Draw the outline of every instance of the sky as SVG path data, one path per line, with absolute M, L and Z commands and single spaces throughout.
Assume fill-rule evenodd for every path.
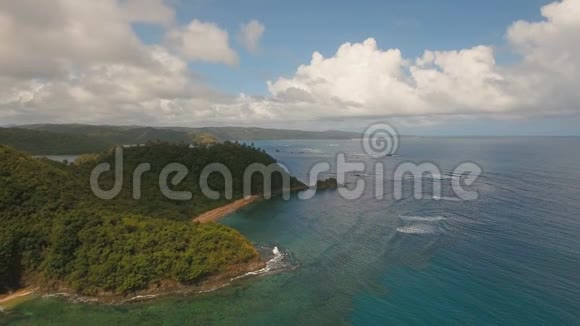
M 386 121 L 405 134 L 430 135 L 580 135 L 580 0 L 400 1 L 288 1 L 254 0 L 243 1 L 181 0 L 21 0 L 0 2 L 0 126 L 39 123 L 71 123 L 168 126 L 249 126 L 317 130 L 337 129 L 357 131 L 374 122 Z

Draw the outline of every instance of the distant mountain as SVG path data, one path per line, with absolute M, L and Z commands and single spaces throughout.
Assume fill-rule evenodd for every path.
M 212 141 L 239 140 L 273 140 L 296 139 L 349 139 L 361 137 L 359 133 L 332 130 L 324 131 L 310 131 L 279 129 L 271 129 L 251 127 L 203 127 L 199 128 L 177 127 L 159 127 L 125 126 L 92 125 L 72 124 L 38 124 L 21 126 L 21 128 L 79 135 L 95 136 L 113 143 L 143 143 L 152 140 L 159 140 L 173 142 L 189 142 L 205 138 Z
M 201 128 L 190 129 L 193 131 L 212 135 L 218 139 L 223 140 L 276 140 L 299 139 L 346 139 L 359 138 L 361 134 L 357 133 L 332 130 L 324 131 L 309 131 L 278 129 L 271 129 L 248 127 L 205 127 Z
M 168 129 L 163 129 L 150 127 L 132 126 L 117 126 L 95 125 L 69 124 L 40 124 L 38 125 L 30 125 L 20 126 L 19 128 L 41 131 L 45 131 L 71 135 L 81 135 L 91 137 L 112 144 L 141 144 L 150 141 L 160 140 L 170 142 L 185 142 L 189 143 L 193 141 L 192 135 L 186 131 L 179 131 Z
M 0 128 L 0 145 L 6 145 L 20 150 L 33 155 L 37 155 L 50 154 L 55 155 L 64 154 L 78 154 L 100 152 L 106 150 L 112 144 L 101 139 L 81 134 L 76 135 L 37 130 L 31 130 L 19 128 Z
M 331 130 L 327 131 L 308 131 L 277 129 L 234 127 L 204 127 L 200 128 L 172 127 L 115 126 L 103 125 L 62 124 L 37 124 L 6 128 L 0 127 L 0 143 L 35 155 L 48 154 L 78 154 L 100 152 L 114 145 L 142 144 L 152 141 L 159 141 L 175 143 L 200 143 L 204 144 L 213 143 L 229 140 L 233 141 L 262 140 L 307 139 L 349 139 L 361 137 L 358 133 Z

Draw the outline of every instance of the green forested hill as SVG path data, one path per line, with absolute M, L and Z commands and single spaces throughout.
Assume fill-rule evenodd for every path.
M 187 220 L 206 211 L 223 205 L 231 201 L 242 198 L 243 194 L 243 177 L 246 167 L 253 163 L 261 163 L 267 166 L 277 162 L 262 150 L 246 145 L 229 142 L 210 145 L 199 145 L 192 148 L 185 144 L 161 143 L 150 143 L 145 146 L 132 147 L 124 149 L 124 166 L 126 171 L 122 191 L 115 200 L 102 202 L 110 207 L 112 202 L 115 209 L 123 211 L 128 210 L 157 217 L 181 220 Z M 188 168 L 188 176 L 177 186 L 173 190 L 192 192 L 193 200 L 177 201 L 167 199 L 159 194 L 159 176 L 161 169 L 170 163 L 179 163 Z M 208 180 L 211 189 L 221 192 L 220 200 L 213 200 L 206 198 L 201 191 L 199 183 L 199 177 L 204 167 L 212 163 L 220 163 L 226 166 L 233 176 L 233 200 L 224 200 L 224 181 L 221 175 L 217 173 L 211 174 Z M 90 172 L 95 165 L 104 162 L 114 165 L 114 154 L 110 151 L 92 160 L 79 163 L 73 169 L 88 185 Z M 143 174 L 142 183 L 141 200 L 133 200 L 133 172 L 141 162 L 151 164 L 151 170 Z M 113 187 L 114 176 L 110 172 L 101 177 L 102 189 L 109 189 Z M 263 185 L 262 180 L 257 173 L 253 178 L 252 193 L 262 193 Z M 282 188 L 282 177 L 277 173 L 272 176 L 272 189 L 277 190 Z M 303 188 L 306 186 L 295 178 L 291 178 L 291 188 Z
M 326 131 L 306 131 L 298 130 L 276 129 L 271 129 L 247 127 L 205 127 L 192 129 L 192 130 L 198 133 L 211 135 L 218 139 L 223 140 L 276 140 L 299 139 L 350 139 L 360 137 L 360 134 L 351 132 L 337 131 L 332 130 Z
M 182 142 L 191 143 L 195 136 L 186 131 L 178 131 L 174 130 L 149 127 L 131 126 L 105 126 L 93 125 L 71 124 L 45 124 L 43 125 L 33 125 L 23 126 L 20 128 L 41 131 L 45 131 L 63 134 L 79 136 L 87 136 L 111 144 L 143 144 L 150 141 Z
M 95 137 L 117 144 L 137 144 L 155 140 L 174 142 L 189 142 L 198 138 L 209 137 L 216 141 L 235 140 L 272 140 L 295 139 L 348 139 L 361 137 L 359 133 L 332 130 L 324 131 L 311 131 L 247 127 L 202 127 L 198 128 L 178 127 L 156 127 L 89 125 L 75 124 L 38 124 L 20 126 L 19 128 L 54 132 Z
M 130 176 L 134 167 L 141 162 L 149 162 L 153 170 L 143 180 L 143 196 L 141 201 L 130 200 L 128 189 L 133 185 L 127 181 L 118 199 L 108 201 L 97 199 L 89 189 L 88 174 L 98 162 L 112 161 L 112 152 L 84 159 L 77 165 L 67 165 L 43 159 L 37 159 L 4 146 L 0 146 L 0 292 L 31 284 L 54 288 L 66 287 L 83 294 L 128 293 L 164 282 L 191 284 L 226 270 L 232 266 L 258 260 L 258 254 L 249 242 L 235 230 L 215 223 L 199 224 L 189 221 L 193 214 L 215 207 L 216 202 L 200 196 L 188 180 L 193 181 L 202 164 L 213 161 L 221 162 L 231 168 L 237 184 L 238 173 L 250 162 L 273 162 L 272 158 L 256 149 L 231 143 L 193 148 L 188 146 L 157 143 L 125 150 L 125 176 Z M 189 167 L 190 175 L 179 187 L 191 189 L 194 195 L 193 201 L 177 202 L 164 199 L 158 190 L 158 173 L 164 163 L 176 160 Z M 209 181 L 216 190 L 223 186 L 223 181 L 218 178 Z M 105 175 L 101 179 L 103 189 L 111 180 Z M 238 183 L 234 194 L 241 196 Z M 295 186 L 301 184 L 294 179 Z
M 34 155 L 81 154 L 99 152 L 114 145 L 125 145 L 142 144 L 153 141 L 158 141 L 189 144 L 194 143 L 206 144 L 229 140 L 272 140 L 295 139 L 348 139 L 360 137 L 357 133 L 338 131 L 309 131 L 236 127 L 205 127 L 201 128 L 169 127 L 116 126 L 96 125 L 67 124 L 39 124 L 8 128 L 0 128 L 0 144 L 7 145 Z
M 105 150 L 113 144 L 101 139 L 82 134 L 68 134 L 38 130 L 18 128 L 0 128 L 0 144 L 9 146 L 15 148 L 33 155 L 41 155 L 45 154 L 50 155 L 71 154 L 69 155 L 88 153 L 100 152 Z

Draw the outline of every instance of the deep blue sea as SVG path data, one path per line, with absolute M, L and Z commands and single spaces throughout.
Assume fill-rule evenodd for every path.
M 292 259 L 293 269 L 233 282 L 230 286 L 203 295 L 166 297 L 143 303 L 109 306 L 74 303 L 54 298 L 38 298 L 19 306 L 13 314 L 12 324 L 129 325 L 133 324 L 154 325 L 215 324 L 226 325 L 387 325 L 391 324 L 414 325 L 437 324 L 464 325 L 580 325 L 580 138 L 554 137 L 437 138 L 403 137 L 397 155 L 376 160 L 366 156 L 358 140 L 253 142 L 284 164 L 293 174 L 306 181 L 309 168 L 317 162 L 334 162 L 336 153 L 344 153 L 349 161 L 365 162 L 369 169 L 363 173 L 349 173 L 347 187 L 360 179 L 374 185 L 374 164 L 383 163 L 386 168 L 383 199 L 375 199 L 373 186 L 368 188 L 361 198 L 346 200 L 335 190 L 326 190 L 306 201 L 294 195 L 287 201 L 279 197 L 251 205 L 220 221 L 235 228 L 257 244 L 275 246 Z M 415 199 L 408 190 L 399 201 L 392 197 L 392 171 L 403 162 L 430 162 L 442 169 L 442 194 L 434 199 L 432 195 L 432 179 L 424 178 L 425 198 Z M 484 171 L 470 188 L 478 193 L 478 200 L 458 200 L 452 193 L 453 168 L 466 161 L 478 164 Z M 333 176 L 334 164 L 327 176 Z

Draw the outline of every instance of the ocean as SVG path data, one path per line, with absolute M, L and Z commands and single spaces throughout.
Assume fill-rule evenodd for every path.
M 279 197 L 255 203 L 219 221 L 238 230 L 256 244 L 277 248 L 292 261 L 274 273 L 234 281 L 227 287 L 208 293 L 192 296 L 169 296 L 142 303 L 118 305 L 100 305 L 76 303 L 57 298 L 37 298 L 20 305 L 9 314 L 5 322 L 15 325 L 104 325 L 129 324 L 152 325 L 214 324 L 223 325 L 380 325 L 394 324 L 415 325 L 435 324 L 518 325 L 580 325 L 580 137 L 492 137 L 446 138 L 402 137 L 397 155 L 384 158 L 369 158 L 358 140 L 309 140 L 254 142 L 284 164 L 293 174 L 308 183 L 308 170 L 317 162 L 329 162 L 331 167 L 326 176 L 336 176 L 336 155 L 342 153 L 349 162 L 365 162 L 367 171 L 347 174 L 347 188 L 364 179 L 367 186 L 359 199 L 344 199 L 337 190 L 319 191 L 312 199 L 304 200 L 295 194 L 288 200 Z M 429 162 L 441 170 L 442 194 L 433 194 L 433 179 L 425 177 L 421 192 L 426 195 L 419 199 L 413 197 L 409 180 L 403 180 L 403 198 L 395 199 L 390 185 L 397 181 L 392 175 L 397 166 L 406 162 L 417 164 Z M 463 200 L 454 195 L 452 187 L 455 167 L 466 162 L 477 164 L 483 172 L 469 188 L 478 194 L 477 200 Z M 376 199 L 376 163 L 385 165 L 384 198 Z

